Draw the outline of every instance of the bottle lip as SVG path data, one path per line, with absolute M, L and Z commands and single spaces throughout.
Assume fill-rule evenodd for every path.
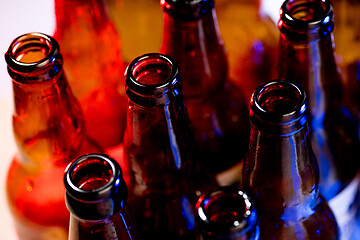
M 196 21 L 210 12 L 211 12 L 214 7 L 214 0 L 161 0 L 160 3 L 163 10 L 165 12 L 175 19 L 177 19 L 185 21 Z
M 65 187 L 67 194 L 71 195 L 72 198 L 84 201 L 96 201 L 103 198 L 110 197 L 114 192 L 114 187 L 117 188 L 121 185 L 125 184 L 122 173 L 121 168 L 115 160 L 104 154 L 91 153 L 91 154 L 83 155 L 71 162 L 67 167 L 65 171 L 64 180 Z M 91 161 L 96 159 L 105 163 L 109 169 L 111 173 L 111 177 L 107 183 L 102 186 L 95 189 L 87 190 L 81 188 L 77 186 L 74 182 L 74 175 L 80 170 L 84 168 L 88 168 L 90 164 L 97 164 L 95 163 L 91 163 Z M 123 201 L 127 199 L 127 195 L 123 197 Z
M 300 0 L 296 1 L 292 0 L 285 0 L 282 5 L 280 9 L 280 18 L 278 22 L 278 26 L 279 30 L 283 33 L 294 34 L 294 39 L 298 38 L 299 40 L 303 39 L 304 35 L 312 34 L 328 35 L 332 32 L 334 28 L 333 17 L 333 8 L 329 0 L 314 0 L 310 1 Z M 302 12 L 305 13 L 307 9 L 311 9 L 311 14 L 319 9 L 322 11 L 317 17 L 313 17 L 309 19 L 303 18 L 305 16 L 297 17 L 294 15 Z M 316 10 L 315 8 L 315 4 L 319 4 Z
M 307 123 L 309 113 L 307 97 L 305 90 L 289 80 L 281 79 L 274 79 L 260 85 L 252 94 L 250 102 L 250 118 L 256 127 L 264 131 L 276 134 L 277 135 L 285 136 L 292 135 L 301 130 Z M 273 104 L 268 106 L 267 104 Z
M 128 96 L 131 101 L 139 105 L 146 107 L 154 107 L 160 105 L 166 105 L 174 98 L 182 93 L 182 85 L 179 73 L 179 69 L 177 63 L 172 59 L 170 57 L 163 54 L 155 53 L 147 53 L 136 58 L 129 64 L 125 72 L 125 89 Z M 162 81 L 153 83 L 144 83 L 139 81 L 140 77 L 138 76 L 148 76 L 149 70 L 155 70 L 160 74 L 166 74 L 161 77 Z
M 196 206 L 197 223 L 201 229 L 200 231 L 204 234 L 208 234 L 206 232 L 211 232 L 211 234 L 221 238 L 227 237 L 230 235 L 233 237 L 239 237 L 244 235 L 251 231 L 255 235 L 257 232 L 257 227 L 258 223 L 256 209 L 250 197 L 243 191 L 232 186 L 225 186 L 204 194 L 198 199 Z M 227 208 L 232 206 L 223 206 L 220 201 L 225 198 L 231 198 L 237 202 L 237 204 L 241 201 L 243 205 L 241 209 L 238 205 L 237 206 L 241 212 L 236 215 L 237 219 L 227 219 L 223 222 L 214 220 L 211 211 L 211 206 L 219 204 L 223 207 Z
M 21 35 L 13 40 L 5 54 L 5 59 L 8 65 L 8 67 L 15 71 L 27 73 L 32 72 L 36 70 L 41 69 L 51 64 L 61 57 L 59 51 L 59 45 L 56 40 L 52 37 L 42 33 L 38 32 L 32 32 Z M 39 46 L 42 45 L 49 49 L 46 54 L 43 58 L 36 61 L 30 62 L 24 62 L 17 59 L 17 56 L 26 48 L 33 46 L 35 44 Z

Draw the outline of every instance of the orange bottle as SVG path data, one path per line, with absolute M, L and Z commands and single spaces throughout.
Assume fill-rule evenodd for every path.
M 6 186 L 9 206 L 15 221 L 15 227 L 21 240 L 30 240 L 67 239 L 69 215 L 65 205 L 63 179 L 64 170 L 69 162 L 81 154 L 102 151 L 93 142 L 88 139 L 85 133 L 83 117 L 81 110 L 68 85 L 62 66 L 62 59 L 57 42 L 49 36 L 39 33 L 29 33 L 16 38 L 11 44 L 5 56 L 8 67 L 8 71 L 12 79 L 14 98 L 13 129 L 18 151 L 12 162 L 8 171 Z
M 122 142 L 126 118 L 126 101 L 123 82 L 124 66 L 122 60 L 120 45 L 120 39 L 113 24 L 109 19 L 104 1 L 100 0 L 83 1 L 63 0 L 55 0 L 56 30 L 54 35 L 55 39 L 59 42 L 64 60 L 64 68 L 67 74 L 68 79 L 75 96 L 79 101 L 84 114 L 86 127 L 90 138 L 96 138 L 99 144 L 104 148 L 112 147 Z

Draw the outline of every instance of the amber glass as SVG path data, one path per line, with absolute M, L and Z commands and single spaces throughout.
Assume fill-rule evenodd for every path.
M 327 200 L 331 199 L 338 193 L 354 178 L 359 166 L 358 158 L 360 146 L 357 132 L 356 119 L 342 103 L 342 81 L 336 65 L 333 50 L 332 31 L 334 27 L 332 6 L 328 0 L 321 0 L 307 1 L 297 0 L 295 1 L 285 1 L 281 9 L 281 17 L 278 24 L 281 32 L 279 51 L 278 74 L 280 78 L 291 79 L 304 87 L 308 93 L 311 112 L 310 128 L 312 135 L 312 145 L 320 167 L 320 191 Z
M 115 26 L 122 38 L 122 53 L 124 61 L 129 63 L 138 56 L 146 53 L 159 51 L 161 45 L 162 27 L 162 11 L 159 5 L 159 0 L 106 0 L 109 10 L 110 15 L 114 22 Z
M 264 0 L 215 0 L 215 8 L 218 16 L 218 20 L 221 33 L 228 55 L 230 81 L 231 81 L 242 89 L 246 97 L 246 100 L 249 100 L 252 93 L 261 83 L 270 78 L 275 62 L 273 59 L 276 54 L 277 48 L 277 43 L 279 39 L 279 32 L 274 21 L 263 11 Z
M 133 60 L 128 67 L 126 74 L 126 90 L 129 100 L 129 106 L 124 141 L 124 174 L 129 190 L 129 199 L 140 230 L 145 238 L 154 239 L 195 239 L 194 222 L 194 209 L 197 198 L 197 192 L 209 189 L 214 185 L 205 179 L 197 166 L 196 141 L 188 117 L 181 90 L 182 85 L 178 74 L 179 70 L 175 62 L 165 55 L 157 54 L 146 54 Z M 200 188 L 201 182 L 205 183 L 207 188 Z
M 11 163 L 7 178 L 7 195 L 9 206 L 15 220 L 15 224 L 20 239 L 34 240 L 47 239 L 66 239 L 67 235 L 69 215 L 65 205 L 64 197 L 63 174 L 66 165 L 77 156 L 88 152 L 101 151 L 93 142 L 88 139 L 85 133 L 83 116 L 80 108 L 70 89 L 62 67 L 62 59 L 57 42 L 49 36 L 39 33 L 29 33 L 16 38 L 11 44 L 5 56 L 8 67 L 8 72 L 12 79 L 14 99 L 13 128 L 15 139 L 18 149 L 18 153 Z
M 110 240 L 114 239 L 129 240 L 137 240 L 135 221 L 127 204 L 128 191 L 120 166 L 114 159 L 102 154 L 88 154 L 80 157 L 75 160 L 67 167 L 64 178 L 64 182 L 66 191 L 66 205 L 70 213 L 70 219 L 69 240 Z
M 61 50 L 64 60 L 64 68 L 67 74 L 68 80 L 76 98 L 78 99 L 84 113 L 86 127 L 90 137 L 97 140 L 103 148 L 111 147 L 122 142 L 126 118 L 126 98 L 122 79 L 124 72 L 124 65 L 122 61 L 120 44 L 120 39 L 114 26 L 108 16 L 106 6 L 103 0 L 55 0 L 56 28 L 54 36 L 61 46 Z
M 164 12 L 164 27 L 162 47 L 161 52 L 170 56 L 180 65 L 180 74 L 183 80 L 185 101 L 189 112 L 189 116 L 193 124 L 201 153 L 201 163 L 203 168 L 207 168 L 215 174 L 219 173 L 240 162 L 247 150 L 249 129 L 248 121 L 247 104 L 241 90 L 227 80 L 228 74 L 227 58 L 219 30 L 213 1 L 184 1 L 162 0 L 161 4 Z
M 203 194 L 199 199 L 196 205 L 196 224 L 197 240 L 218 240 L 222 239 L 227 240 L 258 240 L 259 234 L 258 218 L 257 217 L 256 209 L 252 201 L 246 193 L 234 187 L 222 187 L 211 192 Z
M 260 239 L 289 239 L 296 240 L 339 239 L 337 224 L 333 214 L 327 203 L 320 194 L 318 187 L 319 173 L 316 158 L 312 150 L 308 122 L 308 115 L 309 109 L 306 95 L 304 90 L 288 80 L 273 80 L 258 87 L 252 97 L 250 105 L 251 133 L 248 155 L 244 163 L 244 190 L 254 196 L 254 202 L 257 207 L 257 211 L 260 224 Z
M 359 114 L 360 99 L 360 34 L 359 30 L 360 24 L 360 0 L 330 0 L 334 8 L 335 17 L 334 18 L 335 26 L 334 32 L 335 50 L 337 63 L 341 70 L 344 84 L 344 103 L 354 112 Z

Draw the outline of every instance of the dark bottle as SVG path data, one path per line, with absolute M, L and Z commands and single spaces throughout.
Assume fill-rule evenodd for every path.
M 191 128 L 183 98 L 181 81 L 179 77 L 179 70 L 175 62 L 166 56 L 159 54 L 146 54 L 133 60 L 127 68 L 125 86 L 129 101 L 129 106 L 124 141 L 124 162 L 123 166 L 125 179 L 129 189 L 129 198 L 140 230 L 144 236 L 153 239 L 195 239 L 194 223 L 194 208 L 198 197 L 196 193 L 200 190 L 201 181 L 205 181 L 197 165 L 196 141 Z M 210 190 L 213 182 L 205 182 Z
M 258 240 L 259 234 L 259 225 L 255 206 L 252 201 L 246 193 L 233 187 L 222 187 L 211 192 L 203 194 L 199 199 L 196 206 L 196 224 L 197 240 L 218 240 L 222 239 L 227 240 Z
M 126 184 L 123 178 L 123 174 L 119 164 L 114 159 L 102 154 L 88 154 L 80 157 L 75 160 L 67 167 L 64 178 L 66 193 L 65 198 L 67 207 L 70 212 L 70 217 L 69 240 L 111 240 L 115 239 L 126 240 L 134 240 L 138 239 L 134 220 L 131 211 L 128 206 L 127 201 L 128 193 Z
M 13 160 L 8 171 L 6 186 L 8 203 L 12 214 L 15 220 L 15 225 L 20 239 L 30 240 L 51 239 L 67 239 L 69 214 L 65 205 L 63 179 L 64 170 L 69 162 L 77 156 L 87 153 L 102 151 L 87 136 L 85 130 L 83 116 L 79 105 L 72 93 L 67 82 L 62 65 L 62 57 L 60 53 L 58 44 L 52 37 L 39 33 L 29 33 L 16 38 L 11 44 L 5 56 L 12 82 L 14 98 L 13 129 L 15 139 L 18 149 L 18 153 Z
M 333 214 L 327 203 L 320 194 L 318 189 L 319 171 L 315 155 L 312 150 L 308 122 L 309 109 L 306 95 L 304 90 L 288 80 L 274 80 L 259 86 L 253 94 L 250 104 L 251 134 L 250 138 L 249 151 L 244 163 L 244 190 L 254 196 L 254 202 L 257 207 L 257 211 L 260 224 L 260 239 L 277 239 L 308 240 L 323 239 L 330 240 L 339 238 L 337 224 Z
M 104 0 L 54 0 L 55 5 L 56 27 L 54 35 L 55 39 L 59 42 L 64 60 L 64 68 L 66 72 L 70 86 L 75 96 L 78 100 L 83 111 L 87 130 L 90 137 L 97 140 L 100 145 L 104 148 L 112 147 L 121 143 L 123 139 L 126 117 L 126 97 L 123 84 L 119 79 L 123 76 L 125 68 L 122 58 L 121 44 L 120 39 L 112 21 L 109 19 L 107 9 Z
M 320 191 L 327 200 L 331 199 L 348 185 L 359 169 L 359 163 L 358 159 L 360 146 L 356 122 L 356 118 L 351 115 L 349 110 L 342 103 L 342 81 L 335 62 L 333 50 L 332 31 L 334 27 L 333 20 L 333 8 L 328 0 L 303 1 L 295 0 L 284 2 L 281 8 L 281 17 L 278 24 L 281 34 L 279 48 L 278 77 L 292 80 L 304 87 L 308 95 L 311 114 L 309 125 L 311 130 L 312 144 L 320 169 Z
M 164 27 L 162 47 L 161 52 L 171 57 L 178 63 L 181 70 L 181 76 L 183 80 L 185 101 L 188 109 L 190 119 L 194 127 L 201 153 L 201 166 L 208 169 L 216 175 L 240 162 L 247 151 L 249 131 L 248 114 L 248 103 L 239 89 L 228 80 L 228 69 L 227 58 L 219 30 L 213 0 L 187 1 L 163 0 L 161 4 L 164 12 Z M 230 184 L 233 179 L 223 181 L 222 176 L 218 175 L 218 181 L 222 184 Z

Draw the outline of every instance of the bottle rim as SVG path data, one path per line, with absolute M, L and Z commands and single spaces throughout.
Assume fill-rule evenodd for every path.
M 302 39 L 301 36 L 306 35 L 310 33 L 320 33 L 320 35 L 328 35 L 332 32 L 334 28 L 333 17 L 333 8 L 329 0 L 313 0 L 309 1 L 301 0 L 296 1 L 292 0 L 285 0 L 282 5 L 280 9 L 280 18 L 278 22 L 278 27 L 281 32 L 285 32 L 293 34 L 298 38 Z M 319 8 L 321 11 L 316 17 L 314 12 L 318 11 Z M 306 14 L 309 13 L 313 15 L 308 19 L 305 17 L 310 15 Z M 317 9 L 312 5 L 309 4 L 317 4 Z M 300 17 L 295 16 L 300 14 Z
M 73 198 L 84 201 L 96 201 L 103 198 L 110 197 L 113 193 L 113 186 L 118 187 L 125 184 L 123 177 L 122 171 L 120 166 L 115 160 L 104 154 L 93 153 L 91 154 L 87 154 L 79 157 L 70 163 L 65 170 L 64 181 L 66 192 L 68 194 Z M 102 163 L 96 162 L 91 160 L 98 160 L 103 162 L 103 164 L 111 174 L 111 177 L 109 178 L 107 183 L 101 186 L 94 189 L 87 190 L 80 187 L 74 182 L 77 176 L 75 176 L 77 173 L 85 168 L 91 167 L 91 164 L 96 165 L 96 164 L 100 165 Z M 126 200 L 127 196 L 128 195 L 124 196 L 124 200 Z
M 36 70 L 41 69 L 51 64 L 61 57 L 59 51 L 59 45 L 54 38 L 43 33 L 37 32 L 32 32 L 21 35 L 13 40 L 5 54 L 5 59 L 8 65 L 8 67 L 15 71 L 27 73 L 32 72 Z M 26 62 L 18 60 L 18 56 L 20 56 L 23 51 L 35 45 L 42 46 L 48 49 L 44 57 L 36 61 Z
M 307 123 L 309 113 L 307 97 L 305 90 L 289 80 L 281 79 L 274 79 L 260 85 L 252 94 L 250 102 L 250 118 L 255 126 L 264 131 L 283 136 L 293 135 L 302 129 Z
M 243 191 L 230 186 L 225 186 L 204 194 L 199 198 L 196 205 L 197 223 L 201 229 L 202 234 L 206 234 L 207 231 L 216 236 L 222 238 L 228 237 L 230 235 L 233 237 L 240 237 L 251 232 L 251 234 L 258 234 L 257 224 L 258 225 L 256 209 L 250 197 Z M 230 198 L 234 200 L 238 203 L 242 202 L 241 207 L 237 206 L 241 213 L 236 214 L 236 219 L 232 219 L 230 222 L 228 218 L 224 221 L 218 221 L 213 218 L 211 210 L 212 205 L 217 205 L 223 198 Z M 229 206 L 221 206 L 228 208 Z
M 128 96 L 131 101 L 139 105 L 147 107 L 154 107 L 162 104 L 166 105 L 174 98 L 182 93 L 182 85 L 179 73 L 179 69 L 177 63 L 172 59 L 170 57 L 163 54 L 155 53 L 147 53 L 136 58 L 129 64 L 125 72 L 125 89 Z M 155 78 L 151 78 L 150 73 L 152 71 L 156 71 L 157 76 Z M 141 82 L 144 77 L 147 79 L 143 81 L 154 81 L 156 82 L 152 83 L 147 83 Z M 161 81 L 155 81 L 158 77 Z

